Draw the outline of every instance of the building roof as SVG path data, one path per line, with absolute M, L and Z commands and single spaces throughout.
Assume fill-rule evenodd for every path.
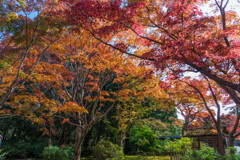
M 201 128 L 194 128 L 189 130 L 188 130 L 186 134 L 185 133 L 184 137 L 189 137 L 204 136 L 217 136 L 217 131 L 216 129 L 206 128 L 205 129 Z
M 160 139 L 168 139 L 166 138 L 173 139 L 181 139 L 183 137 L 181 136 L 159 136 Z

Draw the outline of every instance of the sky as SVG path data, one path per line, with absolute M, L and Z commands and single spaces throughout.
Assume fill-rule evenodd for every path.
M 240 14 L 240 0 L 229 0 L 228 5 L 227 3 L 226 11 L 232 10 L 238 13 L 239 16 Z M 208 5 L 206 5 L 202 7 L 201 6 L 202 11 L 209 14 L 209 11 L 213 10 L 211 8 L 210 6 L 209 8 L 209 4 L 214 3 L 215 3 L 215 0 L 209 0 L 209 1 Z M 224 0 L 224 4 L 223 2 L 224 5 L 227 0 Z M 216 0 L 219 1 L 221 0 Z M 219 11 L 218 13 L 220 13 Z
M 229 0 L 229 4 L 226 9 L 229 10 L 231 9 L 232 10 L 236 11 L 240 17 L 240 0 Z
M 226 8 L 226 11 L 231 10 L 232 10 L 238 13 L 238 14 L 240 18 L 240 0 L 229 0 L 228 4 Z M 201 8 L 203 12 L 207 13 L 208 12 L 211 10 L 213 10 L 208 6 L 208 5 Z M 198 73 L 191 73 L 193 72 L 189 73 L 191 72 L 188 73 L 184 75 L 187 76 L 195 77 L 199 75 Z M 221 110 L 221 114 L 227 114 L 229 111 L 222 108 Z M 184 118 L 179 112 L 178 114 L 178 118 L 180 119 L 184 119 Z M 214 2 L 214 0 L 211 0 L 211 2 Z

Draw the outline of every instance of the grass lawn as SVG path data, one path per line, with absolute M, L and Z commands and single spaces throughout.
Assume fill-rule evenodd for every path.
M 168 156 L 141 156 L 135 155 L 127 156 L 128 155 L 125 156 L 126 160 L 170 160 L 170 157 Z
M 168 156 L 147 156 L 133 155 L 126 155 L 124 160 L 170 160 L 170 157 Z M 84 157 L 80 159 L 83 160 L 98 160 L 94 158 L 90 158 L 90 157 L 88 158 Z M 106 160 L 110 160 L 112 159 L 108 159 Z
M 132 155 L 126 155 L 124 160 L 170 160 L 170 157 L 168 156 L 148 156 Z M 98 160 L 98 159 L 90 157 L 81 157 L 81 160 Z M 36 159 L 32 158 L 34 159 L 28 158 L 30 159 L 16 159 L 19 160 L 44 160 L 42 159 Z M 112 159 L 108 159 L 106 160 L 110 160 Z M 14 160 L 16 160 L 15 158 Z

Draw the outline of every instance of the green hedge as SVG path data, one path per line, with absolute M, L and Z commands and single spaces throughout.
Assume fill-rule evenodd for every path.
M 47 146 L 49 147 L 45 147 L 42 154 L 44 159 L 47 160 L 68 160 L 72 158 L 73 154 L 73 147 L 69 146 L 65 147 L 53 146 Z
M 97 145 L 92 148 L 92 152 L 94 157 L 99 159 L 104 160 L 108 158 L 113 158 L 117 160 L 119 160 L 124 159 L 124 155 L 122 147 L 119 146 L 109 141 L 100 141 Z

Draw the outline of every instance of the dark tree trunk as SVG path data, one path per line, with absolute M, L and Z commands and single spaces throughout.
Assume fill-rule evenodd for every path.
M 69 131 L 64 127 L 62 127 L 62 132 L 60 136 L 59 137 L 59 141 L 58 142 L 59 146 L 64 145 L 66 145 L 68 141 L 69 137 L 70 134 L 71 136 L 71 132 L 67 132 Z
M 234 137 L 230 135 L 229 134 L 228 141 L 228 147 L 234 147 Z M 234 153 L 231 149 L 230 154 L 234 154 Z
M 52 144 L 51 133 L 50 131 L 48 137 L 48 143 L 50 147 Z
M 229 136 L 228 139 L 228 147 L 233 147 L 234 145 L 234 137 L 233 136 Z
M 224 143 L 224 139 L 221 133 L 221 131 L 219 128 L 218 133 L 218 140 L 219 146 L 218 151 L 220 155 L 225 155 L 225 148 Z
M 184 123 L 184 125 L 182 127 L 182 136 L 184 136 L 186 128 L 188 123 Z

